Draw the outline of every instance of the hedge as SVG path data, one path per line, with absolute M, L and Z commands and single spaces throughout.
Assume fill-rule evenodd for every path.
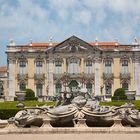
M 25 92 L 26 90 L 25 100 L 29 101 L 30 100 L 37 100 L 37 97 L 35 97 L 35 94 L 33 90 L 31 89 L 26 89 Z
M 127 96 L 125 94 L 125 90 L 123 88 L 119 88 L 115 90 L 114 95 L 112 98 L 112 100 L 121 100 L 124 101 L 122 100 L 127 100 Z
M 0 102 L 0 119 L 8 119 L 15 116 L 18 111 L 22 109 L 17 108 L 16 105 L 18 102 L 16 101 L 12 101 L 14 102 Z M 55 102 L 45 102 L 31 101 L 26 101 L 24 102 L 26 107 L 32 107 L 37 105 L 40 106 L 45 105 L 50 106 L 54 106 L 55 104 Z
M 1 109 L 0 112 L 0 119 L 4 120 L 7 119 L 8 119 L 15 116 L 18 111 L 20 111 L 20 109 L 16 108 L 18 109 Z

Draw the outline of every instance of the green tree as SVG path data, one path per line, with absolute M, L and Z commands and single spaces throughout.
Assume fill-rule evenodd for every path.
M 37 97 L 36 99 L 35 94 L 33 90 L 31 89 L 25 89 L 26 93 L 25 100 L 37 100 Z
M 119 88 L 115 90 L 114 95 L 112 98 L 112 100 L 127 100 L 127 96 L 125 94 L 125 90 L 123 88 Z

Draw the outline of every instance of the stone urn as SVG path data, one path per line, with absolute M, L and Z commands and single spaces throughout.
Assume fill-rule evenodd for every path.
M 17 96 L 17 100 L 20 101 L 24 101 L 25 99 L 26 91 L 16 91 L 15 94 Z
M 132 99 L 133 101 L 135 99 L 136 91 L 130 90 L 126 90 L 125 92 L 125 96 L 126 95 L 129 102 L 130 103 L 132 103 Z
M 26 92 L 24 91 L 16 91 L 15 94 L 17 96 L 17 100 L 18 102 L 16 106 L 20 108 L 23 108 L 25 106 L 24 103 L 21 102 L 25 100 L 25 98 Z

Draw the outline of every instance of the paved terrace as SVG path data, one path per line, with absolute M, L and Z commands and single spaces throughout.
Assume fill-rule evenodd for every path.
M 11 134 L 7 135 L 0 135 L 0 140 L 139 140 L 140 136 L 140 134 Z

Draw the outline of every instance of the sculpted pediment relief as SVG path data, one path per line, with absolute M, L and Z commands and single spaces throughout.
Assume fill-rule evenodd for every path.
M 82 40 L 75 36 L 73 36 L 69 38 L 55 46 L 52 51 L 54 52 L 52 53 L 79 53 L 77 52 L 81 53 L 85 53 L 89 52 L 92 53 L 99 50 L 100 52 L 100 50 L 95 47 L 94 47 L 88 43 Z

